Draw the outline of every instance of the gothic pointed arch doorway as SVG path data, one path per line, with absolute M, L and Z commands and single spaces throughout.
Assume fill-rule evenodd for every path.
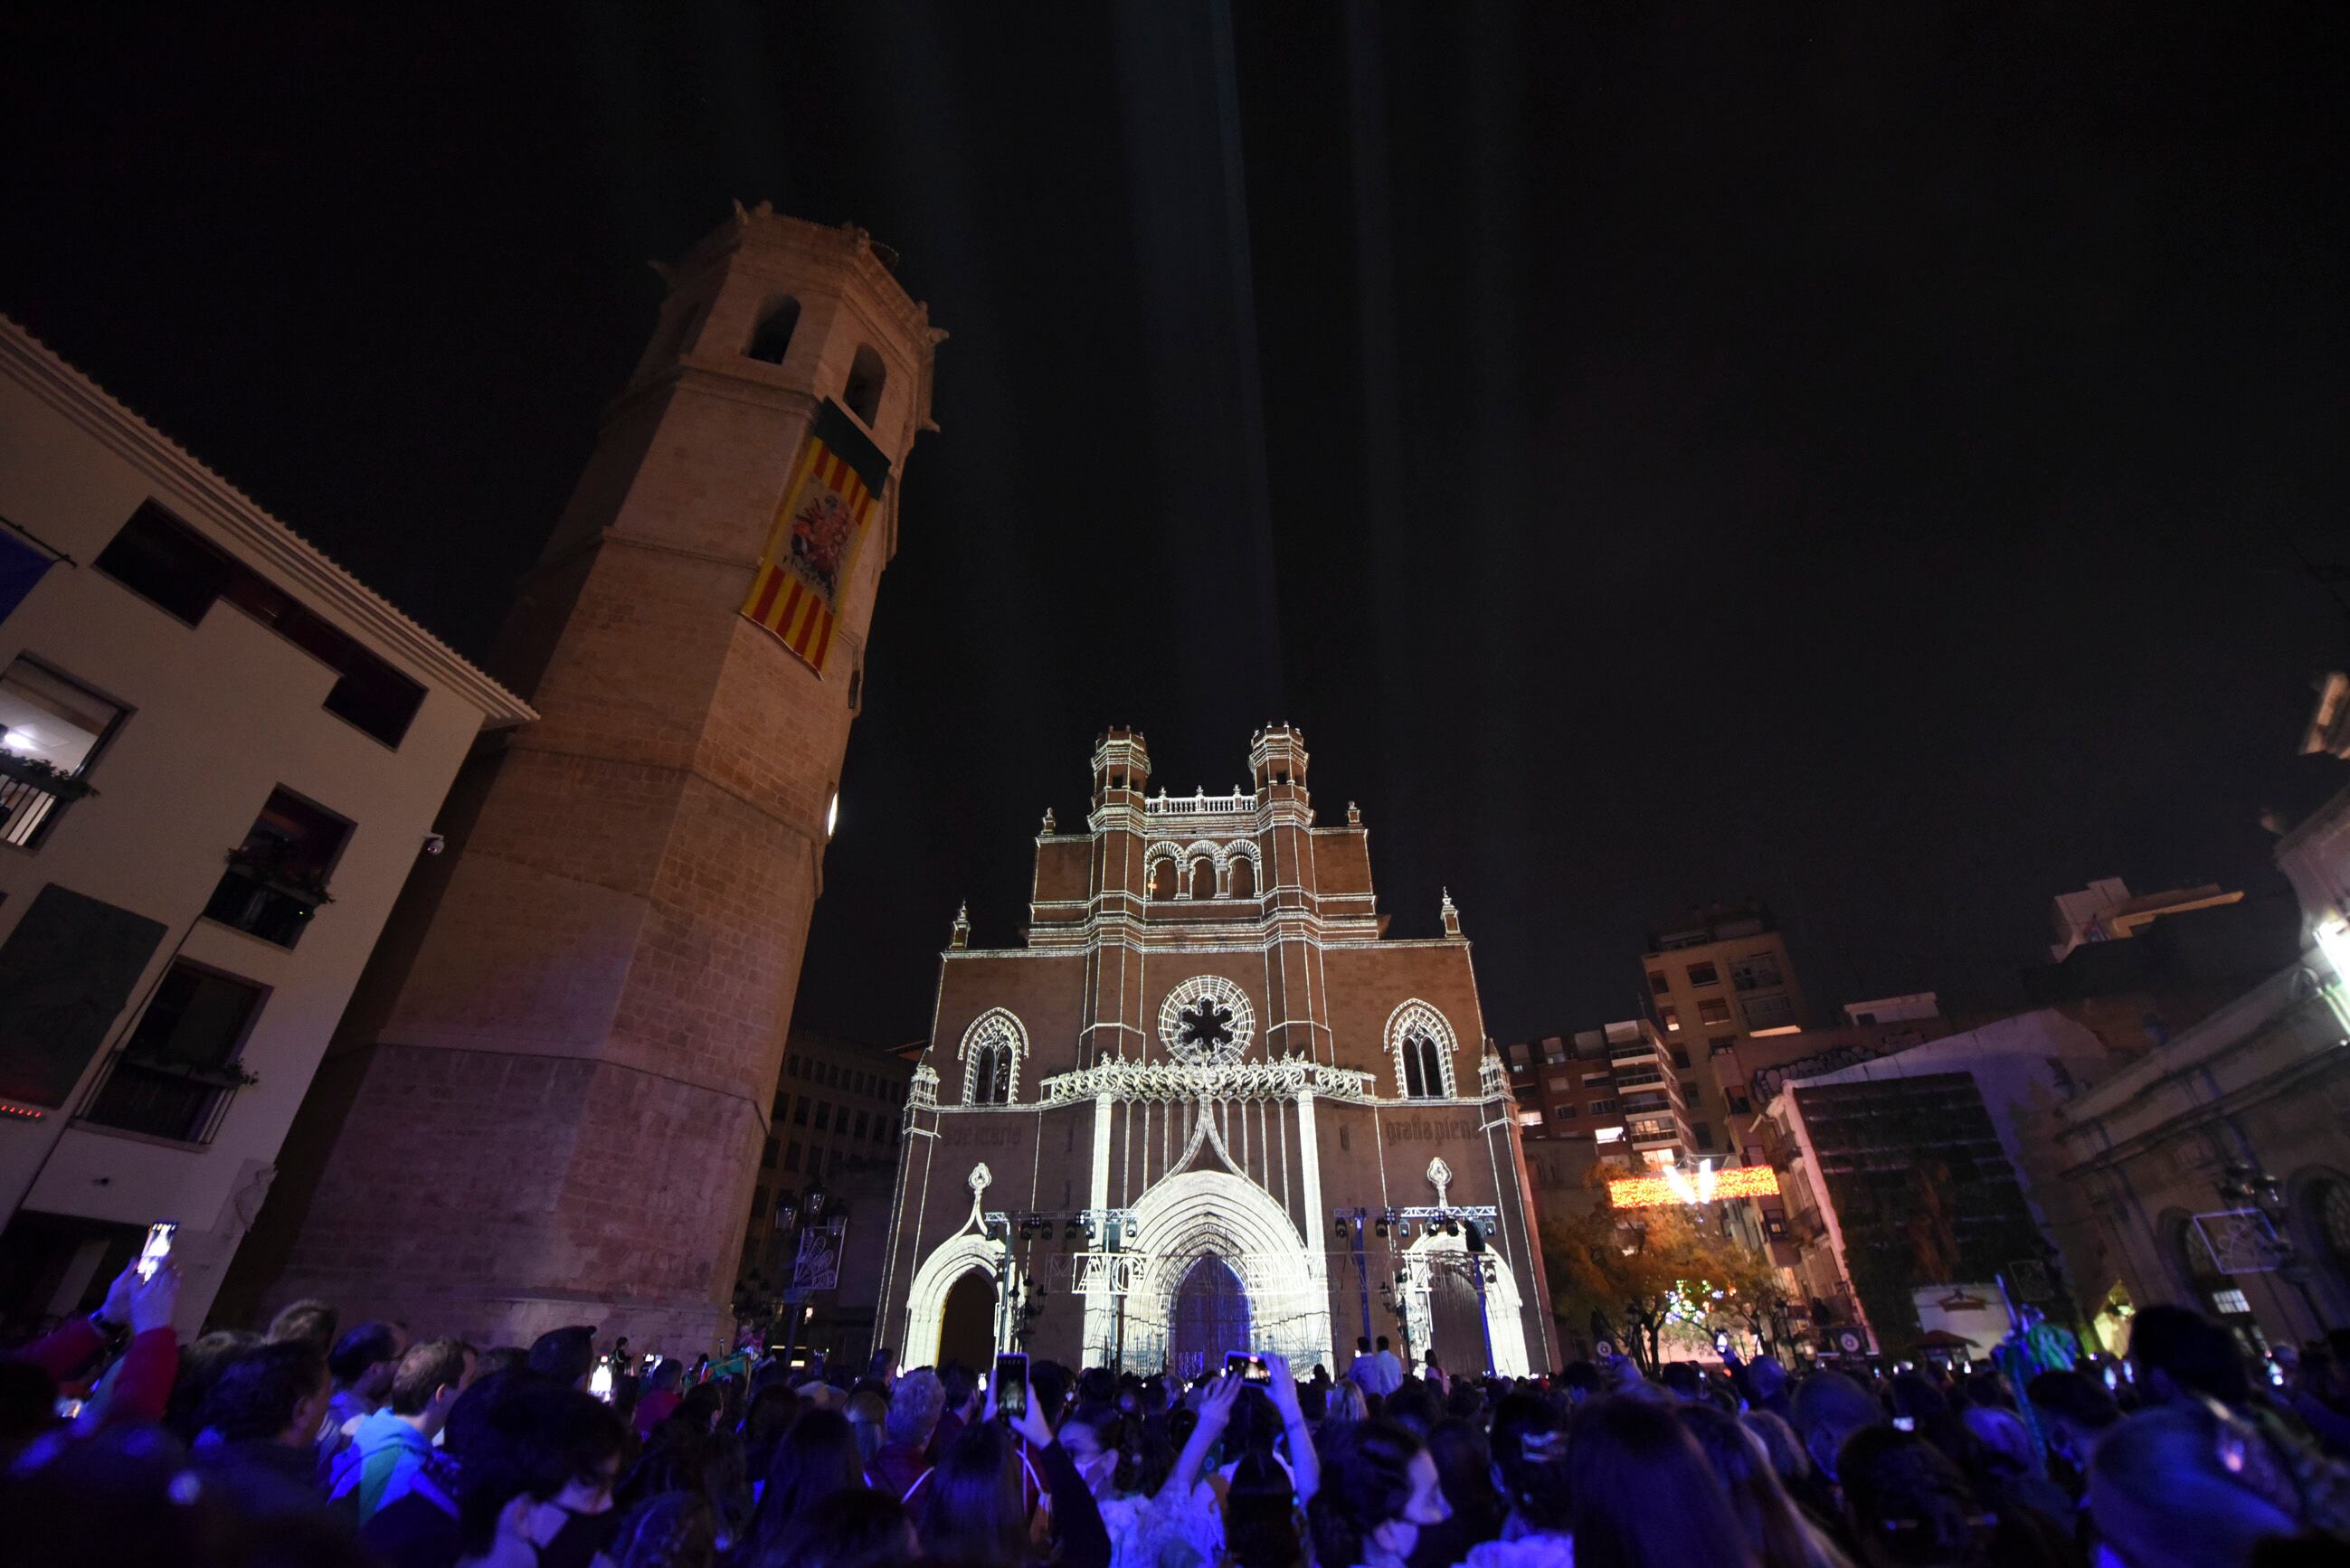
M 983 1270 L 973 1269 L 963 1273 L 948 1290 L 941 1313 L 937 1366 L 956 1360 L 972 1368 L 984 1368 L 992 1365 L 996 1345 L 997 1293 L 995 1281 Z
M 1240 1276 L 1221 1257 L 1203 1253 L 1190 1265 L 1177 1288 L 1170 1329 L 1168 1371 L 1190 1379 L 1222 1365 L 1225 1354 L 1251 1349 L 1251 1315 L 1248 1299 Z

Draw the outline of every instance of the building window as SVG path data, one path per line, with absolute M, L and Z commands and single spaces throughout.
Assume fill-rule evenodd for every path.
M 806 1096 L 799 1096 L 795 1102 L 793 1115 L 794 1126 L 807 1126 L 810 1107 L 810 1097 Z
M 422 701 L 425 689 L 151 500 L 142 504 L 95 560 L 97 568 L 191 627 L 200 623 L 214 603 L 224 598 L 329 667 L 338 676 L 322 707 L 387 746 L 398 748 Z
M 1026 1033 L 1014 1015 L 999 1007 L 980 1015 L 966 1030 L 958 1054 L 964 1069 L 963 1103 L 967 1105 L 1009 1105 L 1016 1099 L 1019 1066 L 1026 1053 Z
M 1711 1150 L 1714 1147 L 1713 1128 L 1710 1123 L 1698 1123 L 1694 1129 L 1698 1146 L 1700 1150 Z
M 1455 1091 L 1450 1069 L 1454 1040 L 1451 1027 L 1440 1012 L 1426 1002 L 1415 999 L 1400 1003 L 1390 1016 L 1386 1032 L 1388 1048 L 1395 1058 L 1398 1087 L 1406 1097 L 1448 1097 Z
M 1669 1056 L 1673 1065 L 1680 1069 L 1688 1069 L 1691 1064 L 1689 1052 L 1686 1048 L 1675 1047 L 1670 1050 Z
M 762 1166 L 766 1168 L 774 1169 L 777 1163 L 779 1153 L 778 1140 L 771 1136 L 764 1140 L 762 1160 Z
M 801 308 L 797 299 L 787 296 L 768 306 L 761 318 L 746 352 L 749 358 L 771 364 L 782 365 L 795 332 Z
M 1231 897 L 1236 899 L 1253 899 L 1257 896 L 1254 861 L 1250 857 L 1243 855 L 1232 857 L 1230 869 Z
M 1784 992 L 1745 999 L 1742 1004 L 1750 1029 L 1758 1031 L 1790 1026 L 1795 1022 L 1793 999 Z
M 878 418 L 879 403 L 886 379 L 886 370 L 877 353 L 868 346 L 860 346 L 855 355 L 842 394 L 843 403 L 869 429 Z
M 801 1168 L 802 1154 L 802 1145 L 796 1140 L 792 1140 L 787 1145 L 784 1159 L 784 1169 L 796 1172 Z
M 1731 976 L 1734 988 L 1742 992 L 1774 988 L 1783 984 L 1783 979 L 1775 955 L 1765 952 L 1748 956 L 1731 964 Z
M 750 1211 L 752 1218 L 756 1219 L 763 1217 L 766 1211 L 768 1194 L 764 1188 L 755 1188 Z
M 1752 1115 L 1751 1101 L 1748 1095 L 1733 1091 L 1728 1095 L 1728 1107 L 1734 1115 Z
M 1737 1042 L 1735 1036 L 1719 1036 L 1709 1039 L 1709 1055 L 1719 1055 L 1734 1051 Z
M 1616 1113 L 1619 1108 L 1619 1103 L 1615 1097 L 1591 1100 L 1585 1107 L 1587 1113 L 1596 1116 Z
M 1413 1098 L 1440 1096 L 1446 1092 L 1441 1057 L 1436 1042 L 1426 1033 L 1416 1033 L 1406 1038 L 1401 1046 L 1405 1095 Z
M 1213 860 L 1202 856 L 1192 863 L 1190 877 L 1190 896 L 1195 900 L 1211 900 L 1217 898 Z
M 1719 984 L 1719 977 L 1716 965 L 1710 961 L 1689 965 L 1686 969 L 1690 984 L 1694 987 L 1708 987 Z
M 869 1126 L 868 1114 L 862 1111 L 856 1113 L 853 1137 L 859 1141 L 867 1138 Z
M 1167 900 L 1177 897 L 1177 861 L 1169 857 L 1162 857 L 1151 863 L 1149 869 L 1148 881 L 1149 897 L 1154 900 Z
M 209 1142 L 235 1091 L 254 1080 L 236 1063 L 267 992 L 263 987 L 177 959 L 158 983 L 144 1013 L 96 1085 L 82 1117 L 91 1123 L 187 1142 Z
M 829 1130 L 829 1120 L 832 1108 L 828 1102 L 819 1102 L 816 1104 L 814 1121 L 814 1130 L 821 1132 Z
M 326 887 L 352 829 L 349 822 L 280 787 L 273 792 L 240 846 L 228 853 L 228 864 L 204 910 L 205 918 L 288 949 L 294 948 L 318 908 L 329 900 Z
M 1613 1080 L 1612 1075 L 1607 1071 L 1585 1073 L 1582 1076 L 1582 1083 L 1586 1088 L 1608 1085 Z
M 1648 971 L 1648 978 L 1653 993 L 1660 995 L 1669 993 L 1670 988 L 1668 977 L 1663 971 Z
M 1554 1044 L 1547 1046 L 1544 1054 L 1544 1059 L 1546 1064 L 1558 1064 L 1565 1063 L 1568 1059 L 1568 1052 L 1563 1044 Z
M 35 846 L 68 804 L 88 791 L 80 781 L 125 716 L 125 710 L 30 659 L 19 657 L 0 672 L 0 839 L 21 847 Z
M 1678 1033 L 1681 1028 L 1674 1007 L 1667 1006 L 1659 1009 L 1660 1020 L 1667 1033 Z
M 1729 1002 L 1724 999 L 1717 997 L 1701 1000 L 1699 1004 L 1700 1020 L 1705 1025 L 1719 1025 L 1730 1023 L 1731 1020 Z

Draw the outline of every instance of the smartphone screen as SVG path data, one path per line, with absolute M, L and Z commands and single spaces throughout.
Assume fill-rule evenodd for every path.
M 137 1270 L 140 1278 L 143 1280 L 151 1278 L 161 1262 L 170 1254 L 178 1225 L 175 1221 L 157 1221 L 151 1225 L 138 1262 Z
M 1915 1431 L 1916 1422 L 1914 1417 L 1903 1416 L 1895 1416 L 1892 1424 L 1897 1429 L 1906 1432 Z
M 1026 1411 L 1028 1360 L 1024 1355 L 1005 1355 L 996 1358 L 993 1389 L 998 1413 L 1016 1418 L 1025 1416 Z

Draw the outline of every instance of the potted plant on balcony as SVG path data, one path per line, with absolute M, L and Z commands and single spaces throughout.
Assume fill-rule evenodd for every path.
M 265 846 L 243 845 L 227 851 L 227 861 L 233 869 L 268 890 L 298 903 L 314 908 L 333 901 L 327 889 L 328 874 L 317 867 L 288 865 L 285 846 L 273 841 Z
M 69 803 L 97 794 L 92 785 L 74 773 L 60 770 L 44 759 L 0 748 L 0 778 L 7 778 L 46 793 L 61 803 Z

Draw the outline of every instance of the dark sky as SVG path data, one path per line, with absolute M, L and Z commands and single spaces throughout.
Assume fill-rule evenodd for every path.
M 865 3 L 759 9 L 706 5 L 431 19 L 276 20 L 242 33 L 98 7 L 16 8 L 0 40 L 0 306 L 463 650 L 481 651 L 654 319 L 652 272 L 741 200 L 867 227 L 904 254 L 899 275 L 943 327 L 935 418 L 908 470 L 901 550 L 885 579 L 801 1008 L 805 1021 L 877 1041 L 924 1033 L 948 917 L 968 895 L 982 943 L 1014 940 L 1040 813 L 1082 817 L 1090 739 L 1107 722 L 1140 725 L 1170 787 L 1239 784 L 1250 730 L 1274 718 L 1305 727 L 1325 817 L 1360 801 L 1397 934 L 1432 933 L 1440 885 L 1461 904 L 1494 1033 L 1517 1038 L 1632 1014 L 1642 931 L 1707 898 L 1761 895 L 1789 925 L 1817 1003 L 1926 987 L 1963 1006 L 2010 1002 L 2055 892 L 2110 874 L 2142 887 L 2271 877 L 2262 807 L 2303 808 L 2343 782 L 2340 764 L 2293 756 L 2314 671 L 2350 658 L 2344 615 L 2291 556 L 2344 560 L 2350 358 L 2347 15 L 2339 6 L 1858 5 L 1804 21 L 1707 5 L 918 7 Z

